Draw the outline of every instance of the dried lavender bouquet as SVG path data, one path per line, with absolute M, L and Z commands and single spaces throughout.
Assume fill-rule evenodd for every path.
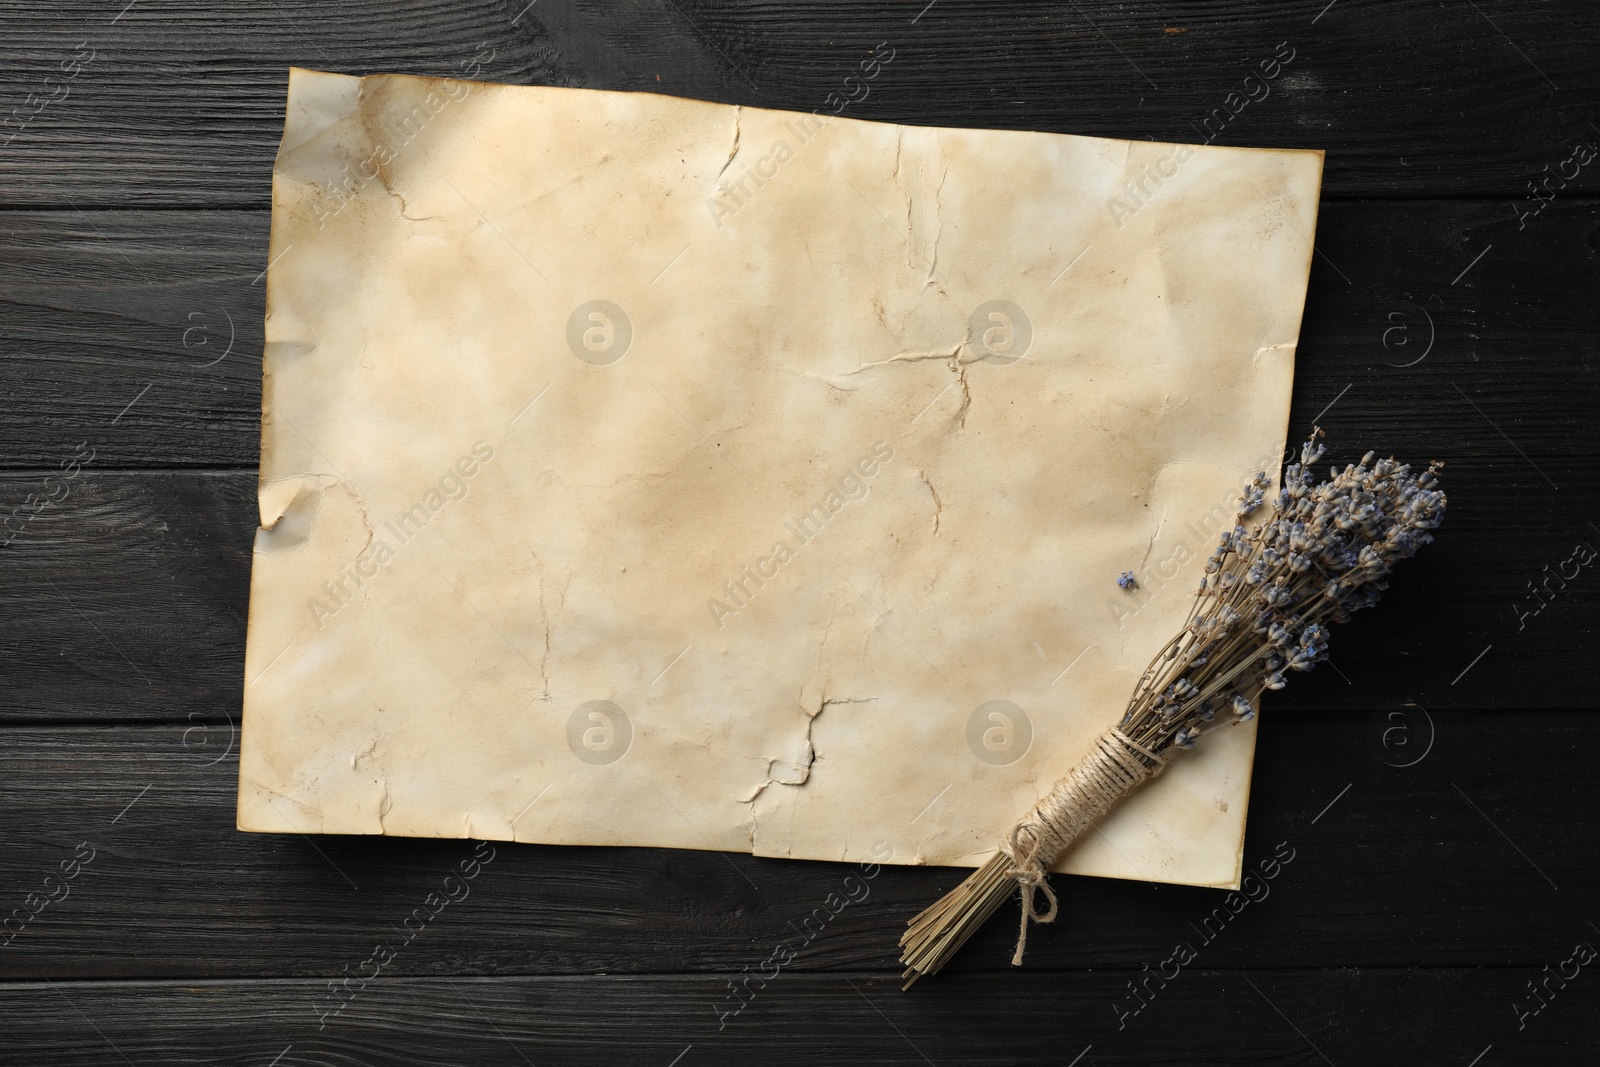
M 911 920 L 902 940 L 905 987 L 940 969 L 1018 886 L 1021 891 L 1021 919 L 1013 965 L 1022 961 L 1029 922 L 1053 922 L 1059 906 L 1046 877 L 1050 865 L 1120 799 L 1165 768 L 1175 749 L 1190 749 L 1206 733 L 1253 719 L 1262 691 L 1284 688 L 1287 670 L 1308 670 L 1327 656 L 1328 623 L 1345 621 L 1353 611 L 1376 604 L 1395 562 L 1413 556 L 1442 520 L 1447 497 L 1437 486 L 1438 462 L 1416 475 L 1409 466 L 1371 454 L 1315 485 L 1312 467 L 1324 454 L 1319 428 L 1302 449 L 1300 464 L 1288 465 L 1270 517 L 1256 518 L 1271 482 L 1263 471 L 1245 488 L 1237 511 L 1238 521 L 1210 558 L 1184 628 L 1159 651 L 1138 682 L 1122 720 L 1099 737 L 1091 750 L 1008 834 L 998 852 L 955 889 Z

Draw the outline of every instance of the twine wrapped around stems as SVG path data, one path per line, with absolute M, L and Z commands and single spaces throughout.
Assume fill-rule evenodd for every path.
M 1021 964 L 1030 922 L 1053 923 L 1058 913 L 1058 900 L 1048 881 L 1048 870 L 1063 852 L 1122 798 L 1165 770 L 1167 759 L 1112 726 L 1099 736 L 1089 751 L 1012 829 L 995 855 L 947 895 L 910 921 L 902 939 L 905 990 L 920 976 L 935 973 L 1018 886 L 1021 890 L 1022 905 L 1013 965 Z M 1042 893 L 1048 906 L 1040 909 L 1035 896 Z
M 1047 880 L 1048 869 L 1086 829 L 1106 814 L 1117 801 L 1166 768 L 1167 760 L 1113 726 L 1098 738 L 1088 754 L 1040 800 L 1013 829 L 1000 852 L 1010 860 L 1009 874 L 1020 885 L 1022 893 L 1021 922 L 1012 965 L 1021 965 L 1029 922 L 1053 923 L 1058 911 L 1057 899 Z M 1035 903 L 1035 893 L 1043 893 L 1049 907 L 1041 912 Z

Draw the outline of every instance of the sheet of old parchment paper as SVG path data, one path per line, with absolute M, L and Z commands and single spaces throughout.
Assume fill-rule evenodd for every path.
M 1245 478 L 1280 459 L 1315 219 L 1322 155 L 1010 132 L 908 127 L 626 93 L 295 72 L 273 185 L 260 501 L 248 637 L 238 825 L 249 831 L 412 835 L 746 850 L 765 856 L 972 865 L 1123 710 L 1137 673 L 1186 615 L 1201 566 Z M 1238 876 L 1254 735 L 1247 727 L 1210 739 L 1110 817 L 1059 869 L 1159 881 L 1229 886 Z

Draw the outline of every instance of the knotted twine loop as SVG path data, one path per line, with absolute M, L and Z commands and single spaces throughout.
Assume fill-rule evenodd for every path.
M 1018 942 L 1011 964 L 1021 965 L 1030 922 L 1053 923 L 1058 913 L 1057 897 L 1047 881 L 1047 871 L 1064 850 L 1126 794 L 1163 771 L 1168 761 L 1113 727 L 1099 737 L 1088 754 L 1015 826 L 1000 850 L 1012 861 L 1008 873 L 1021 887 L 1022 903 Z M 1042 893 L 1049 907 L 1041 911 L 1037 906 L 1035 893 Z

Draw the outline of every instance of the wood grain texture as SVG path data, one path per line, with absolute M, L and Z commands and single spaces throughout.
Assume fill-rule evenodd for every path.
M 1489 11 L 1473 3 L 1392 4 L 1344 0 L 1323 13 L 1319 3 L 1179 2 L 1141 8 L 1100 0 L 1063 4 L 941 1 L 917 17 L 922 3 L 844 0 L 801 5 L 695 0 L 524 4 L 521 0 L 319 4 L 298 0 L 263 5 L 225 0 L 196 7 L 138 4 L 117 18 L 118 4 L 5 2 L 0 11 L 11 44 L 0 80 L 0 100 L 32 119 L 0 153 L 0 206 L 265 206 L 290 64 L 355 74 L 393 72 L 651 92 L 802 111 L 824 108 L 862 55 L 882 40 L 896 57 L 849 116 L 899 122 L 1047 130 L 1114 137 L 1329 149 L 1329 196 L 1525 195 L 1525 183 L 1568 156 L 1577 140 L 1594 138 L 1594 64 L 1576 43 L 1600 35 L 1600 13 L 1591 4 L 1545 2 Z M 1246 105 L 1244 79 L 1282 44 L 1293 60 Z M 61 68 L 82 46 L 95 56 L 69 81 Z M 1593 167 L 1576 177 L 1570 191 L 1600 189 Z M 28 94 L 59 97 L 34 115 Z M 1238 114 L 1204 125 L 1219 108 Z
M 400 926 L 475 851 L 471 842 L 352 837 L 241 834 L 232 828 L 236 758 L 228 723 L 164 727 L 8 728 L 0 732 L 0 824 L 9 828 L 0 913 L 19 907 L 82 841 L 95 853 L 62 900 L 49 904 L 0 950 L 0 976 L 10 978 L 338 976 L 347 963 L 355 971 L 379 940 L 402 946 L 393 974 L 563 974 L 737 971 L 757 967 L 785 937 L 798 947 L 795 971 L 891 971 L 900 927 L 966 872 L 948 868 L 885 867 L 850 891 L 861 900 L 813 917 L 856 867 L 681 850 L 578 848 L 496 843 L 465 898 L 449 905 L 407 945 Z M 1391 717 L 1385 707 L 1368 715 L 1268 714 L 1262 732 L 1245 854 L 1248 904 L 1222 891 L 1056 876 L 1066 915 L 1030 936 L 1027 973 L 1090 968 L 1124 972 L 1160 962 L 1180 939 L 1193 943 L 1208 968 L 1523 965 L 1537 970 L 1555 948 L 1585 935 L 1588 904 L 1600 889 L 1600 857 L 1584 843 L 1600 832 L 1600 812 L 1587 799 L 1592 730 L 1587 717 L 1530 711 Z M 950 974 L 1007 972 L 1016 912 L 1010 906 L 955 963 Z
M 254 474 L 102 474 L 90 465 L 73 478 L 62 472 L 0 475 L 0 501 L 6 501 L 12 538 L 0 552 L 0 582 L 7 602 L 0 619 L 0 720 L 145 719 L 184 721 L 192 714 L 218 719 L 237 714 L 242 702 L 244 640 L 252 543 L 258 519 Z
M 53 471 L 83 443 L 95 451 L 91 469 L 181 466 L 255 468 L 259 454 L 265 254 L 269 223 L 267 212 L 66 212 L 0 213 L 5 255 L 0 256 L 0 399 L 0 464 Z
M 1584 973 L 1519 1031 L 1512 1007 L 1527 972 L 1506 968 L 1305 972 L 1201 970 L 1198 962 L 1157 991 L 1141 1014 L 1123 1019 L 1116 1007 L 1133 1004 L 1125 973 L 1015 974 L 954 979 L 907 997 L 888 976 L 779 974 L 733 1018 L 718 1015 L 734 1002 L 727 976 L 413 979 L 380 977 L 319 1031 L 328 989 L 314 982 L 23 983 L 0 991 L 9 1044 L 29 1067 L 134 1063 L 300 1067 L 385 1063 L 446 1066 L 550 1064 L 698 1067 L 721 1064 L 1004 1067 L 1124 1064 L 1145 1067 L 1252 1064 L 1273 1067 L 1362 1064 L 1462 1067 L 1494 1045 L 1482 1064 L 1593 1063 L 1592 1017 L 1600 1006 L 1600 984 Z M 1553 947 L 1558 963 L 1572 946 Z

